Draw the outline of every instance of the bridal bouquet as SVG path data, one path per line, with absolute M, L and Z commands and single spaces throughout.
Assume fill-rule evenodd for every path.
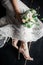
M 39 26 L 37 15 L 38 15 L 36 11 L 34 9 L 30 9 L 28 10 L 24 13 L 23 14 L 21 17 L 22 17 L 23 25 L 26 27 L 31 28 L 34 24 L 38 26 Z

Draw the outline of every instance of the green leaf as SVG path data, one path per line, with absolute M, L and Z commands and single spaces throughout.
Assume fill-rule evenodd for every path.
M 43 18 L 40 19 L 43 20 Z

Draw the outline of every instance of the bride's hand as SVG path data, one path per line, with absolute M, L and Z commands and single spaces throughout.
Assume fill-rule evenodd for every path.
M 21 13 L 15 12 L 15 18 L 21 23 L 23 23 L 21 16 Z
M 21 13 L 16 12 L 15 15 L 16 19 L 20 22 L 23 23 L 27 22 L 23 19 L 22 20 Z

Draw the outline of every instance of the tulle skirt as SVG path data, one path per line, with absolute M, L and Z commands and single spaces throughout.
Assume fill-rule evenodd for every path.
M 35 41 L 42 37 L 43 35 L 43 23 L 38 19 L 39 26 L 35 25 L 35 24 L 30 28 L 28 28 L 24 26 L 18 21 L 16 20 L 13 13 L 15 12 L 13 10 L 10 3 L 9 2 L 5 5 L 7 5 L 7 13 L 7 17 L 5 17 L 3 18 L 3 22 L 7 20 L 8 21 L 13 22 L 15 23 L 13 24 L 11 23 L 10 25 L 10 23 L 2 27 L 0 27 L 0 31 L 1 29 L 4 33 L 5 31 L 6 36 L 11 37 L 14 39 L 22 40 L 23 41 L 27 42 L 31 41 Z M 19 0 L 18 1 L 19 6 L 21 13 L 22 13 L 29 9 L 24 3 Z M 8 4 L 10 5 L 8 6 L 7 4 Z M 2 20 L 1 18 L 0 22 Z M 4 20 L 5 18 L 6 20 Z

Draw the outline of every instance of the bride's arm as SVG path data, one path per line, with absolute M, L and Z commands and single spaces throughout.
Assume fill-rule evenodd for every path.
M 28 10 L 29 8 L 27 5 L 20 0 L 11 0 L 15 9 L 18 13 L 22 13 Z
M 18 21 L 22 23 L 21 14 L 21 12 L 19 6 L 19 0 L 11 0 L 12 5 L 15 13 L 15 15 L 18 20 Z
M 16 13 L 20 14 L 19 3 L 18 5 L 18 0 L 12 0 L 12 2 L 14 9 L 16 12 Z

